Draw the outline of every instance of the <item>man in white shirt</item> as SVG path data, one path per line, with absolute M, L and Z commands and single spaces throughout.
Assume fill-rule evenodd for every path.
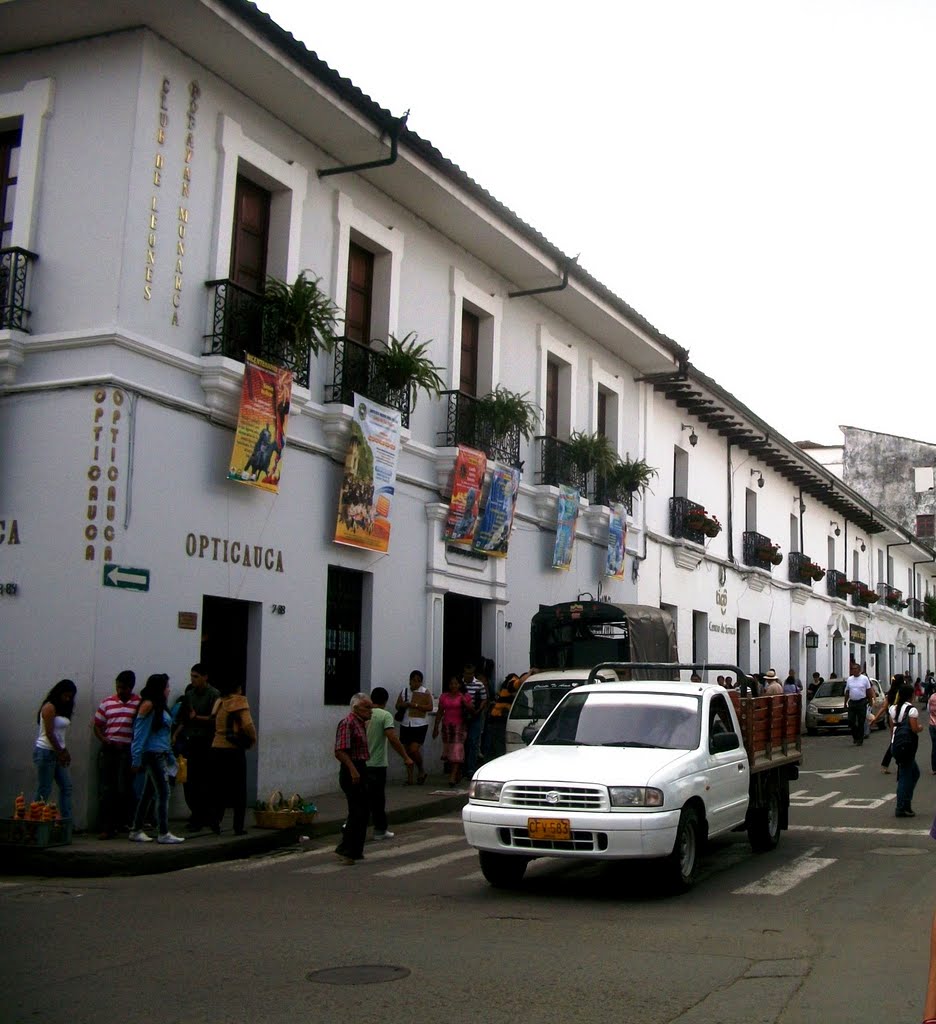
M 870 679 L 862 671 L 857 663 L 852 662 L 850 674 L 846 681 L 845 688 L 845 695 L 849 726 L 853 739 L 853 744 L 859 746 L 863 745 L 868 703 L 871 687 Z

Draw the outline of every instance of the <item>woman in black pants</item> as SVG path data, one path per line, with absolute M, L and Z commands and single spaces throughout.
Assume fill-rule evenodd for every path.
M 885 716 L 889 732 L 892 736 L 893 725 L 888 709 L 896 704 L 900 688 L 904 678 L 901 673 L 892 677 L 891 685 L 886 697 L 883 708 L 873 718 L 871 723 L 872 727 L 881 716 Z M 881 762 L 881 771 L 885 774 L 890 774 L 889 766 L 892 759 L 892 749 L 889 741 Z
M 233 828 L 236 835 L 245 835 L 246 791 L 246 751 L 254 746 L 257 736 L 247 699 L 240 693 L 240 687 L 224 681 L 218 688 L 221 695 L 214 705 L 215 729 L 211 750 L 212 799 L 214 808 L 210 827 L 215 834 L 219 834 L 224 811 L 230 806 L 233 810 Z

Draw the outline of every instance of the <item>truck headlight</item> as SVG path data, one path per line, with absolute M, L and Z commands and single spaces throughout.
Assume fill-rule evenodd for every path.
M 478 781 L 472 780 L 469 786 L 469 798 L 479 800 L 493 802 L 499 801 L 501 792 L 505 783 L 499 782 Z
M 611 806 L 616 807 L 662 807 L 664 802 L 662 791 L 654 788 L 634 787 L 610 787 L 609 790 Z

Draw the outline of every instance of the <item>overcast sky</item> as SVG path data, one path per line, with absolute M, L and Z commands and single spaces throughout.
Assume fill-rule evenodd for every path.
M 838 443 L 840 423 L 936 441 L 933 388 L 936 256 L 936 117 L 936 1 L 922 0 L 581 0 L 575 3 L 477 0 L 464 4 L 404 0 L 339 4 L 308 0 L 258 0 L 260 8 L 394 115 L 410 109 L 409 126 L 543 234 L 691 353 L 691 360 L 791 439 Z

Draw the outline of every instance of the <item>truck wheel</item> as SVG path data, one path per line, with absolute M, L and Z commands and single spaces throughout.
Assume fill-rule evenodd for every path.
M 666 860 L 667 873 L 674 888 L 681 891 L 689 888 L 695 881 L 701 842 L 701 832 L 697 812 L 691 808 L 684 808 L 680 817 L 673 851 Z
M 748 823 L 748 836 L 752 849 L 756 852 L 766 852 L 775 848 L 779 841 L 781 829 L 780 824 L 780 802 L 778 788 L 772 784 L 768 789 L 766 800 L 766 806 L 751 812 Z
M 520 856 L 505 855 L 486 851 L 479 851 L 480 868 L 487 882 L 496 888 L 511 888 L 517 886 L 523 878 L 528 862 L 528 858 Z

